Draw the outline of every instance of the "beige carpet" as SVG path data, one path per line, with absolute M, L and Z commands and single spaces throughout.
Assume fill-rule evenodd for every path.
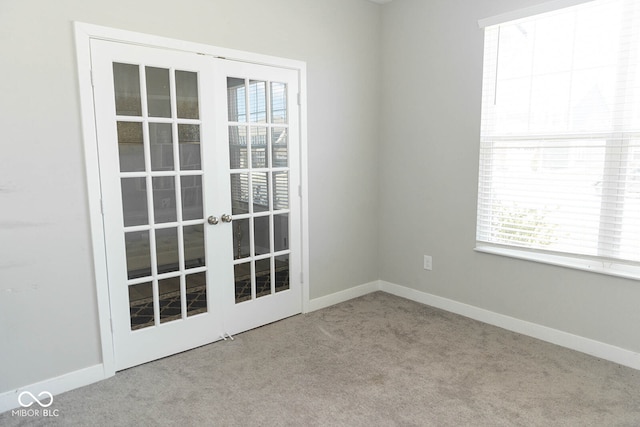
M 57 409 L 59 416 L 48 420 L 12 417 L 10 411 L 0 415 L 0 425 L 131 426 L 179 425 L 244 426 L 640 426 L 640 372 L 413 302 L 379 292 L 306 315 L 301 315 L 239 335 L 234 341 L 220 342 L 121 372 L 111 379 L 57 396 L 50 409 Z

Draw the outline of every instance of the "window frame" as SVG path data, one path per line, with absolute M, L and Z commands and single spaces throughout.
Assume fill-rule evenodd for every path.
M 559 251 L 549 251 L 537 248 L 530 248 L 481 240 L 481 189 L 482 177 L 479 176 L 478 204 L 476 214 L 476 252 L 491 254 L 603 274 L 636 280 L 640 280 L 640 262 L 618 259 L 605 249 L 612 234 L 603 231 L 603 227 L 598 227 L 597 255 L 585 255 Z M 589 3 L 594 0 L 558 0 L 478 21 L 481 29 L 491 27 L 580 4 Z M 590 137 L 597 135 L 606 141 L 603 159 L 617 158 L 622 153 L 629 157 L 630 147 L 636 147 L 628 142 L 633 139 L 640 139 L 640 132 L 626 131 L 616 126 L 615 128 L 600 132 L 587 132 Z M 622 199 L 626 197 L 618 191 L 621 180 L 616 178 L 605 182 L 600 201 L 600 221 L 602 221 L 604 209 L 610 209 L 610 198 Z M 480 146 L 501 141 L 525 140 L 536 140 L 536 136 L 525 132 L 506 136 L 494 135 L 487 137 L 480 135 Z M 547 135 L 539 135 L 546 140 L 562 139 L 567 141 L 585 139 L 585 133 L 566 133 L 559 132 Z M 609 176 L 612 169 L 620 169 L 608 162 L 604 162 L 603 176 Z M 483 68 L 483 93 L 481 114 L 485 114 L 485 97 L 484 92 L 486 64 Z M 490 232 L 491 227 L 486 225 L 484 233 Z M 487 40 L 483 45 L 487 56 Z M 482 174 L 482 156 L 479 170 Z M 627 157 L 619 162 L 628 161 Z

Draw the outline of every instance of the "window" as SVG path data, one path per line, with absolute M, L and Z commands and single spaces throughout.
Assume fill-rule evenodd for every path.
M 481 128 L 477 238 L 478 247 L 517 249 L 538 256 L 542 254 L 559 255 L 625 266 L 640 267 L 640 2 L 636 0 L 596 0 L 579 5 L 486 27 Z

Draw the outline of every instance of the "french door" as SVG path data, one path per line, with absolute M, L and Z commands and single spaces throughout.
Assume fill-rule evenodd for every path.
M 91 40 L 95 112 L 112 328 L 116 369 L 119 370 L 202 345 L 301 312 L 300 203 L 297 191 L 299 180 L 297 73 L 293 70 L 229 61 L 198 54 L 104 41 Z

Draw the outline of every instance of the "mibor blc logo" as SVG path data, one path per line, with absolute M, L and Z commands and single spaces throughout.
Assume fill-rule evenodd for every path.
M 59 417 L 59 409 L 48 409 L 53 403 L 53 395 L 47 391 L 40 392 L 37 396 L 28 391 L 23 391 L 18 396 L 18 402 L 22 408 L 18 409 L 12 410 L 12 416 L 27 417 Z

